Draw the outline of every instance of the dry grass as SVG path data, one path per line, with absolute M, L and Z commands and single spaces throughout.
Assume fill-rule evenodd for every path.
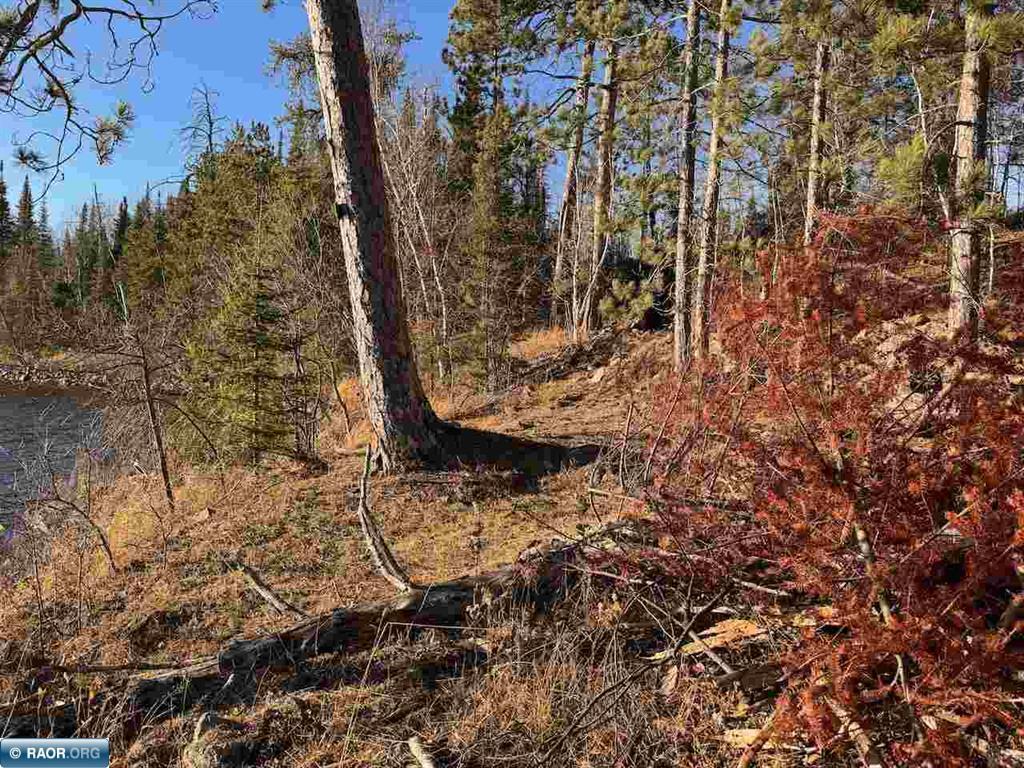
M 533 332 L 513 342 L 510 349 L 512 356 L 527 360 L 533 360 L 552 352 L 556 352 L 565 347 L 570 343 L 564 328 L 556 327 Z
M 47 655 L 66 663 L 124 663 L 133 659 L 184 659 L 214 651 L 227 635 L 256 633 L 280 625 L 282 619 L 245 591 L 244 583 L 223 565 L 223 560 L 244 560 L 291 600 L 312 612 L 387 595 L 390 588 L 372 571 L 358 533 L 354 504 L 361 459 L 351 453 L 365 445 L 369 435 L 364 421 L 355 421 L 348 435 L 337 411 L 323 431 L 323 455 L 332 467 L 327 475 L 309 478 L 300 466 L 282 462 L 256 474 L 241 467 L 219 474 L 185 473 L 176 484 L 177 510 L 168 513 L 157 479 L 134 475 L 93 490 L 92 515 L 106 532 L 120 572 L 112 574 L 98 549 L 91 546 L 82 569 L 78 540 L 57 535 L 39 567 L 44 610 L 56 612 L 81 600 L 88 619 L 81 631 L 48 637 Z M 510 477 L 477 478 L 452 475 L 434 482 L 403 478 L 374 479 L 371 503 L 397 553 L 417 579 L 427 582 L 507 563 L 532 541 L 547 539 L 599 514 L 615 515 L 616 504 L 604 502 L 592 508 L 581 491 L 589 482 L 587 469 L 577 469 L 547 477 L 525 492 Z M 582 437 L 614 444 L 623 425 L 628 400 L 622 388 L 631 382 L 625 363 L 597 383 L 588 371 L 533 389 L 514 390 L 486 413 L 461 421 L 469 426 L 531 437 Z M 23 639 L 40 600 L 34 581 L 25 579 L 11 588 L 0 607 L 4 638 Z M 146 654 L 130 650 L 125 628 L 157 612 L 174 614 L 156 646 Z M 438 410 L 449 419 L 474 406 L 473 398 L 442 402 Z M 357 384 L 351 379 L 340 386 L 347 400 L 355 394 Z M 348 405 L 353 420 L 359 416 L 354 401 Z
M 59 533 L 36 563 L 41 577 L 13 584 L 0 605 L 1 637 L 51 662 L 65 665 L 184 661 L 213 653 L 233 636 L 254 637 L 291 623 L 259 600 L 224 562 L 239 559 L 254 568 L 286 599 L 312 614 L 391 595 L 393 590 L 371 568 L 354 514 L 361 458 L 352 452 L 366 444 L 369 431 L 357 419 L 348 430 L 337 412 L 323 431 L 321 444 L 330 472 L 310 478 L 300 466 L 281 462 L 256 473 L 241 468 L 218 474 L 185 473 L 176 485 L 177 511 L 170 516 L 155 477 L 124 477 L 93 493 L 94 517 L 108 535 L 119 571 L 112 574 L 92 539 Z M 289 694 L 268 687 L 252 707 L 220 714 L 246 724 L 246 738 L 275 748 L 266 765 L 312 766 L 345 760 L 344 765 L 398 765 L 395 751 L 412 727 L 457 751 L 485 756 L 510 733 L 519 749 L 537 751 L 586 701 L 627 669 L 625 655 L 601 661 L 579 658 L 576 646 L 621 620 L 619 609 L 575 614 L 556 651 L 512 651 L 517 639 L 492 637 L 494 664 L 484 672 L 432 687 L 413 687 L 413 697 L 427 696 L 424 710 L 385 727 L 374 725 L 409 697 L 409 672 L 389 673 L 369 684 Z M 619 499 L 588 495 L 590 484 L 615 483 L 615 471 L 584 467 L 544 477 L 533 488 L 501 473 L 374 478 L 371 489 L 373 510 L 397 556 L 417 582 L 432 582 L 510 563 L 529 545 L 631 512 Z M 612 448 L 620 443 L 630 402 L 649 403 L 670 349 L 666 336 L 635 337 L 629 355 L 542 385 L 515 389 L 497 402 L 466 392 L 432 396 L 440 414 L 471 426 L 534 438 L 586 438 Z M 685 728 L 700 728 L 700 715 L 717 705 L 703 688 L 667 707 L 648 687 L 635 690 L 612 721 L 590 729 L 568 747 L 565 765 L 611 765 L 627 746 L 641 756 L 621 765 L 644 765 L 642 755 L 659 750 L 681 754 Z M 114 764 L 177 765 L 183 747 L 192 737 L 194 714 L 148 727 L 136 744 L 134 757 Z M 535 357 L 564 343 L 557 332 L 544 331 L 521 341 L 515 353 Z M 622 742 L 622 729 L 645 729 L 653 722 L 659 725 L 632 747 Z M 352 418 L 359 419 L 354 380 L 341 386 Z M 0 699 L 17 696 L 14 676 L 0 674 Z M 632 428 L 638 433 L 651 427 L 648 412 L 637 408 Z M 209 738 L 211 745 L 237 740 L 226 725 Z M 80 684 L 100 689 L 103 676 L 78 676 Z M 367 671 L 380 669 L 380 652 L 365 661 Z

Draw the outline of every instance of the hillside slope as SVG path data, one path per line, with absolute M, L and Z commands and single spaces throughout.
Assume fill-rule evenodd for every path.
M 16 584 L 0 610 L 4 631 L 2 698 L 17 703 L 39 683 L 40 668 L 57 677 L 45 686 L 76 685 L 100 692 L 113 684 L 107 668 L 181 665 L 215 652 L 228 639 L 273 633 L 295 618 L 280 613 L 257 594 L 236 564 L 244 564 L 281 599 L 309 615 L 384 598 L 395 590 L 373 570 L 355 515 L 366 434 L 360 421 L 347 438 L 336 418 L 323 438 L 327 473 L 311 477 L 300 467 L 283 463 L 256 474 L 238 468 L 224 476 L 187 474 L 176 489 L 177 509 L 172 518 L 164 508 L 160 487 L 153 477 L 125 477 L 92 492 L 91 517 L 106 532 L 117 571 L 112 571 L 100 548 L 88 537 L 25 540 L 18 557 L 38 559 L 32 567 L 39 577 Z M 477 467 L 371 479 L 370 505 L 398 559 L 418 583 L 431 583 L 512 563 L 529 546 L 575 535 L 579 525 L 597 526 L 635 510 L 635 504 L 587 491 L 593 486 L 616 487 L 625 428 L 629 426 L 628 454 L 639 460 L 652 392 L 669 354 L 669 339 L 662 335 L 602 336 L 587 350 L 567 350 L 543 337 L 518 345 L 520 384 L 499 395 L 435 399 L 444 418 L 461 425 L 561 445 L 593 445 L 602 450 L 597 461 L 536 477 L 509 468 Z M 180 723 L 160 727 L 178 728 L 193 721 L 187 714 Z M 83 675 L 52 671 L 86 669 Z

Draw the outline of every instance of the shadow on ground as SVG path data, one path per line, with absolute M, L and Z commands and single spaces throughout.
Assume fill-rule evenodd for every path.
M 501 433 L 485 431 L 446 422 L 442 428 L 445 447 L 444 466 L 437 469 L 464 469 L 514 471 L 535 479 L 564 470 L 589 464 L 598 458 L 602 446 L 591 444 L 574 446 L 555 443 L 537 441 Z

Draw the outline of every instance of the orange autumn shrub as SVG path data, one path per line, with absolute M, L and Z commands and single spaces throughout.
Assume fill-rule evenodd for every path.
M 665 535 L 681 553 L 664 564 L 714 589 L 739 575 L 773 583 L 808 604 L 828 605 L 830 619 L 803 628 L 785 657 L 783 690 L 777 699 L 772 728 L 799 731 L 825 749 L 844 748 L 850 717 L 877 737 L 890 759 L 917 765 L 967 765 L 978 758 L 978 743 L 1012 743 L 1022 732 L 1018 671 L 1024 664 L 1024 559 L 1024 352 L 1021 348 L 1021 262 L 1019 249 L 1004 249 L 995 296 L 983 308 L 983 334 L 977 343 L 945 334 L 947 238 L 921 221 L 866 210 L 856 217 L 825 217 L 813 247 L 763 256 L 765 276 L 774 265 L 779 278 L 768 292 L 727 286 L 715 296 L 716 328 L 711 361 L 694 369 L 664 397 L 667 429 L 655 448 L 657 473 L 651 501 Z

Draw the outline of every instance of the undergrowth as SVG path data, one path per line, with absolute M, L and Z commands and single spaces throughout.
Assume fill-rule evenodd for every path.
M 288 670 L 258 671 L 243 697 L 217 693 L 200 708 L 163 720 L 104 724 L 129 765 L 405 765 L 409 759 L 406 738 L 420 736 L 441 766 L 564 765 L 611 767 L 757 765 L 997 765 L 1021 759 L 1024 596 L 1024 430 L 1020 253 L 1001 261 L 999 302 L 986 302 L 980 343 L 944 335 L 946 238 L 922 222 L 867 209 L 855 218 L 824 217 L 813 247 L 763 254 L 763 275 L 778 274 L 762 293 L 723 280 L 716 296 L 714 354 L 677 377 L 661 376 L 666 338 L 589 361 L 587 349 L 557 351 L 559 333 L 542 333 L 523 341 L 524 385 L 501 399 L 484 400 L 477 426 L 603 436 L 604 451 L 595 465 L 554 476 L 533 490 L 500 475 L 413 475 L 374 483 L 374 502 L 400 561 L 426 582 L 509 561 L 526 544 L 630 516 L 646 532 L 633 546 L 586 551 L 556 602 L 533 616 L 492 604 L 462 631 L 389 628 L 370 652 L 308 660 Z M 357 469 L 350 442 L 362 427 L 337 421 L 336 470 L 321 478 L 235 475 L 182 492 L 182 520 L 127 514 L 141 480 L 98 492 L 97 507 L 123 510 L 105 519 L 119 571 L 113 574 L 87 527 L 42 567 L 23 568 L 7 614 L 29 621 L 19 642 L 0 648 L 0 661 L 18 673 L 0 685 L 5 700 L 37 710 L 78 698 L 87 709 L 99 677 L 37 668 L 53 662 L 184 661 L 235 634 L 251 636 L 283 625 L 222 561 L 244 555 L 284 596 L 313 613 L 384 592 L 366 562 L 350 510 Z M 639 379 L 661 388 L 632 401 L 622 395 Z M 59 602 L 56 595 L 76 578 L 78 600 Z
M 782 656 L 781 692 L 760 736 L 800 734 L 828 755 L 854 748 L 868 765 L 877 758 L 915 765 L 965 765 L 995 757 L 1001 747 L 1019 745 L 1021 729 L 1021 546 L 1024 542 L 1024 418 L 1021 407 L 1019 331 L 1020 255 L 1001 273 L 1007 304 L 984 306 L 984 338 L 977 344 L 943 335 L 945 240 L 923 222 L 866 210 L 857 218 L 826 217 L 813 247 L 783 254 L 780 280 L 764 299 L 728 289 L 717 297 L 721 354 L 665 393 L 666 436 L 658 447 L 651 505 L 673 546 L 665 561 L 678 578 L 725 585 L 752 574 L 805 601 L 831 606 L 830 619 L 805 628 Z

